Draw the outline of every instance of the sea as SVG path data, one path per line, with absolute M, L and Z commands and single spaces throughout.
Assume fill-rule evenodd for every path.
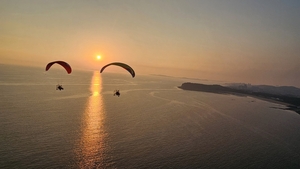
M 0 65 L 0 169 L 35 168 L 39 169 L 56 168 L 89 168 L 128 169 L 157 168 L 203 169 L 220 168 L 260 168 L 281 169 L 300 168 L 300 115 L 290 110 L 284 110 L 285 106 L 251 97 L 219 94 L 182 90 L 177 87 L 185 82 L 214 83 L 214 81 L 178 78 L 154 75 L 140 75 L 136 69 L 136 77 L 132 78 L 129 73 L 118 73 L 75 70 L 70 74 L 58 66 L 46 72 L 43 67 L 31 67 L 4 65 Z M 61 84 L 65 90 L 60 91 L 55 89 L 57 84 Z M 120 90 L 120 97 L 114 96 L 114 90 Z

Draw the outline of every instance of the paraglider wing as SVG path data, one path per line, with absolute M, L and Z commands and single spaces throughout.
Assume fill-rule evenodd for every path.
M 62 65 L 60 66 L 64 67 L 68 74 L 70 74 L 72 71 L 71 66 L 67 63 L 63 61 L 54 61 L 49 63 L 48 63 L 46 67 L 46 71 L 48 71 L 52 65 L 56 63 L 57 64 Z
M 129 72 L 132 76 L 133 77 L 135 77 L 135 71 L 128 65 L 124 63 L 117 62 L 113 62 L 113 63 L 108 64 L 103 67 L 102 68 L 100 71 L 100 73 L 102 73 L 106 67 L 111 66 L 109 65 L 114 65 L 119 66 L 123 68 Z

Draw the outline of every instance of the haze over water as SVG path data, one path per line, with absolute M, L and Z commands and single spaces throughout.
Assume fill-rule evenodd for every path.
M 121 74 L 75 71 L 69 76 L 63 71 L 54 69 L 45 73 L 44 68 L 35 68 L 0 65 L 0 90 L 1 94 L 0 105 L 0 168 L 148 168 L 300 168 L 300 129 L 300 115 L 292 111 L 283 110 L 274 108 L 283 108 L 283 105 L 268 102 L 249 97 L 242 97 L 180 90 L 177 87 L 187 80 L 164 77 L 140 75 L 134 78 L 127 74 Z M 54 90 L 58 82 L 66 89 L 62 91 Z M 118 89 L 122 92 L 120 97 L 113 96 L 113 91 Z

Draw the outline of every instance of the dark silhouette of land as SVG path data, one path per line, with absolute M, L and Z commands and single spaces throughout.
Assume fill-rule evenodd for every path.
M 300 114 L 300 98 L 292 96 L 284 95 L 273 94 L 261 92 L 249 91 L 240 89 L 236 89 L 219 85 L 214 84 L 212 85 L 193 83 L 191 83 L 187 82 L 189 83 L 184 83 L 180 86 L 178 87 L 184 90 L 197 91 L 214 93 L 221 94 L 229 94 L 241 96 L 249 96 L 261 99 L 278 103 L 286 105 L 288 107 L 284 109 L 286 110 L 290 110 L 294 111 L 299 114 Z

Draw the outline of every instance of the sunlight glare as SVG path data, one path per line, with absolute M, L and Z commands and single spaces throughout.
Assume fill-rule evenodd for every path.
M 96 168 L 100 167 L 103 168 L 104 164 L 103 159 L 104 161 L 104 151 L 106 147 L 105 143 L 106 133 L 105 129 L 103 124 L 105 119 L 102 96 L 101 94 L 102 86 L 102 80 L 99 72 L 95 71 L 92 78 L 90 90 L 92 95 L 88 98 L 86 108 L 84 112 L 82 126 L 82 134 L 77 154 L 79 159 L 79 164 L 80 168 Z

